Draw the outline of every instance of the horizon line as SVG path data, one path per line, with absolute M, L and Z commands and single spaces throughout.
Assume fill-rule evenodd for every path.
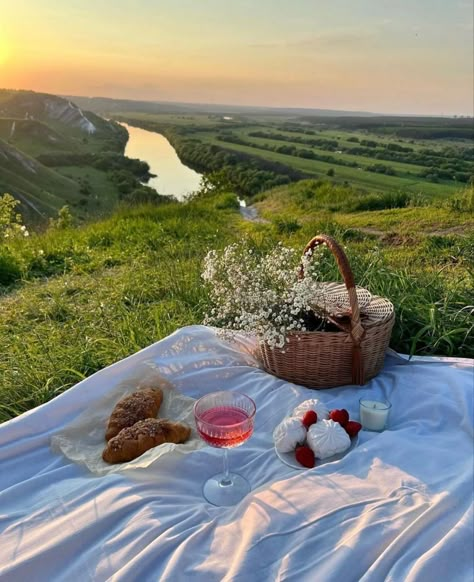
M 201 101 L 194 101 L 190 102 L 184 101 L 154 100 L 139 98 L 109 97 L 98 95 L 77 95 L 38 91 L 34 89 L 21 89 L 4 87 L 0 87 L 0 90 L 22 92 L 30 92 L 55 96 L 68 99 L 73 98 L 100 99 L 112 101 L 130 101 L 138 103 L 160 104 L 167 105 L 199 106 L 237 108 L 259 110 L 257 109 L 280 111 L 278 110 L 308 111 L 340 112 L 353 114 L 355 116 L 378 116 L 401 117 L 405 116 L 414 117 L 467 118 L 467 119 L 474 118 L 474 114 L 468 113 L 459 114 L 449 113 L 439 113 L 435 114 L 423 113 L 411 113 L 407 112 L 399 113 L 381 112 L 367 111 L 369 110 L 334 109 L 323 107 L 309 107 L 289 105 L 285 106 L 259 105 L 252 105 L 229 103 L 216 103 Z

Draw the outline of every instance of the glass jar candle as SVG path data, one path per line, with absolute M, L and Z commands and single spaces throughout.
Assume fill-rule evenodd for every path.
M 364 399 L 360 399 L 360 421 L 364 429 L 371 431 L 375 431 L 379 432 L 384 430 L 386 426 L 391 405 L 390 401 L 384 400 L 380 401 Z

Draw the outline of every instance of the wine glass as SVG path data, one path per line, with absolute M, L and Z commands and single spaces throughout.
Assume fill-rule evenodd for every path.
M 228 449 L 241 445 L 252 435 L 256 406 L 254 401 L 244 393 L 220 391 L 202 396 L 194 405 L 194 413 L 197 429 L 202 439 L 211 446 L 224 449 L 223 466 L 223 472 L 213 476 L 204 484 L 203 491 L 204 497 L 211 503 L 218 506 L 229 506 L 237 503 L 250 492 L 250 485 L 246 479 L 240 475 L 229 472 L 228 459 Z

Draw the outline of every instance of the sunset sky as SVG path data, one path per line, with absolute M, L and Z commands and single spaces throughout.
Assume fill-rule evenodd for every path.
M 31 89 L 54 93 L 151 100 L 326 108 L 394 113 L 449 114 L 473 114 L 473 0 L 62 0 L 0 0 L 0 87 Z

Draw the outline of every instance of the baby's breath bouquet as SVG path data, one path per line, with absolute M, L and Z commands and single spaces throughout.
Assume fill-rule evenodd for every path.
M 244 243 L 240 244 L 236 243 L 226 247 L 223 251 L 210 251 L 206 257 L 202 277 L 209 285 L 211 302 L 214 306 L 204 320 L 206 324 L 213 325 L 225 330 L 237 330 L 255 335 L 271 348 L 284 348 L 289 333 L 312 331 L 323 328 L 326 322 L 324 309 L 317 306 L 324 305 L 324 298 L 318 280 L 319 259 L 311 257 L 312 251 L 303 256 L 280 243 L 266 255 Z M 298 277 L 302 266 L 306 276 Z

